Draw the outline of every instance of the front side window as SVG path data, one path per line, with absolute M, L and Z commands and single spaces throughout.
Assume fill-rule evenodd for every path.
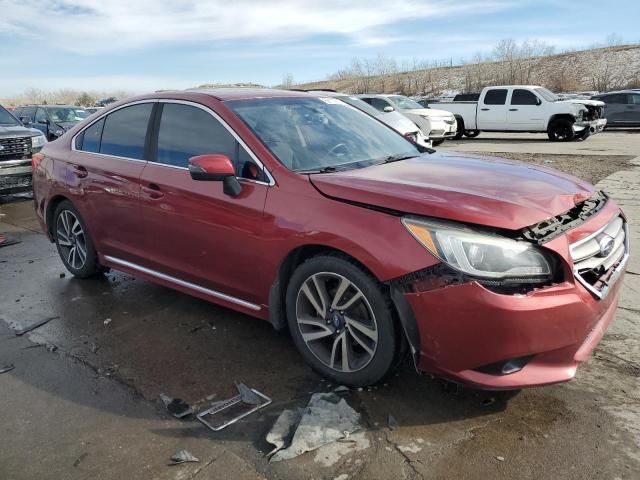
M 506 89 L 491 89 L 486 92 L 484 103 L 487 105 L 503 105 L 506 103 L 507 91 Z
M 640 105 L 640 94 L 630 94 L 628 95 L 629 99 L 629 103 L 632 104 L 636 105 Z
M 187 168 L 189 158 L 199 155 L 208 154 L 224 154 L 231 160 L 236 169 L 237 177 L 259 180 L 264 180 L 262 171 L 255 163 L 249 154 L 228 130 L 214 117 L 208 112 L 198 107 L 181 104 L 167 103 L 163 105 L 158 135 L 157 154 L 156 161 L 163 164 Z
M 511 100 L 511 105 L 537 105 L 538 101 L 538 97 L 530 91 L 522 89 L 514 89 Z
M 105 119 L 100 148 L 100 153 L 110 155 L 134 159 L 144 159 L 145 142 L 149 121 L 154 103 L 145 103 L 122 108 L 108 115 Z
M 282 164 L 292 171 L 312 173 L 328 169 L 346 169 L 363 167 L 394 158 L 420 155 L 417 147 L 397 133 L 361 111 L 335 98 L 287 97 L 289 98 L 267 98 L 227 101 L 227 105 L 241 118 Z
M 42 124 L 46 123 L 47 118 L 45 110 L 42 108 L 38 108 L 36 112 L 35 119 L 36 123 L 38 123 Z
M 370 101 L 371 105 L 376 109 L 382 112 L 383 112 L 386 107 L 392 106 L 387 100 L 380 98 L 371 98 Z

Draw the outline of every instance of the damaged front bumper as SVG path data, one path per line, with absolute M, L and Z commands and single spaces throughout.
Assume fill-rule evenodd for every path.
M 603 131 L 607 123 L 607 119 L 596 119 L 598 120 L 584 121 L 578 121 L 573 124 L 573 129 L 575 133 L 578 137 L 586 138 L 590 135 L 599 133 Z
M 32 168 L 30 160 L 8 160 L 0 162 L 0 195 L 10 195 L 10 194 L 26 192 L 32 190 Z

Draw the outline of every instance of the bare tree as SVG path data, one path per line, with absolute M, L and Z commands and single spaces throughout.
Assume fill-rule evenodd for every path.
M 289 73 L 286 73 L 283 77 L 281 85 L 281 87 L 285 89 L 289 89 L 293 87 L 295 84 L 293 74 Z

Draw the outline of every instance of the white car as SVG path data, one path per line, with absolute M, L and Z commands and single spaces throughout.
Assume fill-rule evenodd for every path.
M 385 112 L 387 111 L 380 111 L 372 107 L 372 106 L 356 96 L 337 92 L 321 90 L 309 90 L 309 92 L 336 98 L 376 118 L 389 126 L 413 142 L 423 147 L 432 148 L 432 142 L 417 126 L 417 125 L 403 115 L 395 111 Z
M 377 109 L 384 112 L 389 112 L 398 111 L 418 126 L 423 133 L 431 139 L 434 145 L 440 145 L 445 139 L 455 137 L 457 130 L 457 123 L 454 115 L 447 111 L 424 107 L 415 101 L 405 96 L 399 95 L 375 94 L 365 94 L 357 96 Z

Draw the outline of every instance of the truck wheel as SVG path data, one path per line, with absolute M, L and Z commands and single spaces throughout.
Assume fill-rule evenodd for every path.
M 566 142 L 571 141 L 575 138 L 575 133 L 573 130 L 573 123 L 566 119 L 560 119 L 554 121 L 549 125 L 548 130 L 548 136 L 551 141 L 562 142 Z
M 452 139 L 458 140 L 462 138 L 465 133 L 464 126 L 464 122 L 461 117 L 456 117 L 457 127 L 456 135 Z
M 432 144 L 433 146 L 437 146 L 441 145 L 444 141 L 444 139 L 440 139 L 436 140 L 432 140 Z
M 466 137 L 473 138 L 477 137 L 480 133 L 480 131 L 478 130 L 467 130 L 463 132 Z

